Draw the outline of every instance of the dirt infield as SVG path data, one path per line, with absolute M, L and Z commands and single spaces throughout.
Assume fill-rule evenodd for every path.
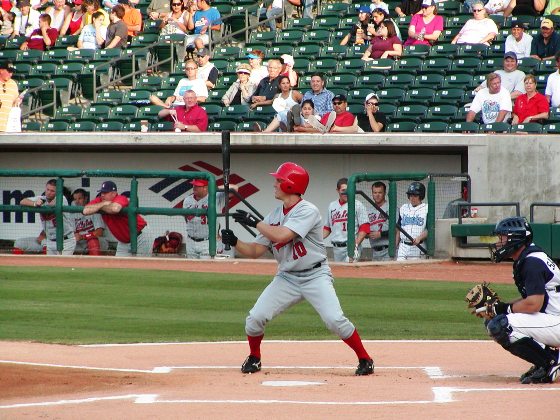
M 253 375 L 242 375 L 238 369 L 247 352 L 246 342 L 75 346 L 20 342 L 0 342 L 0 418 L 54 418 L 61 419 L 90 418 L 119 419 L 128 418 L 251 419 L 317 419 L 350 417 L 365 418 L 471 418 L 473 414 L 484 415 L 482 407 L 491 407 L 488 413 L 492 418 L 555 418 L 558 413 L 560 385 L 521 385 L 517 378 L 529 366 L 490 341 L 367 341 L 365 345 L 375 359 L 376 373 L 368 377 L 354 377 L 356 361 L 352 351 L 339 340 L 297 342 L 264 340 L 263 345 L 263 371 Z M 495 283 L 511 282 L 511 265 L 505 264 L 435 262 L 403 265 L 391 263 L 386 264 L 332 265 L 335 277 L 392 278 L 475 282 L 489 280 Z M 273 274 L 277 265 L 271 262 L 231 261 L 199 262 L 157 259 L 15 257 L 1 256 L 0 265 L 126 268 L 141 268 L 230 273 Z

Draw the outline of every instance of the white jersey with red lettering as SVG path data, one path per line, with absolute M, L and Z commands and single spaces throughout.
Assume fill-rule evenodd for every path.
M 186 222 L 186 230 L 188 237 L 196 239 L 208 239 L 209 234 L 208 230 L 207 215 L 198 216 L 188 215 L 185 216 Z M 208 209 L 208 195 L 198 200 L 195 197 L 193 193 L 184 199 L 183 204 L 183 209 Z M 224 199 L 225 193 L 219 191 L 216 195 L 216 203 L 217 213 L 220 213 L 225 203 Z
M 55 213 L 40 213 L 40 218 L 47 240 L 56 241 L 56 218 Z M 64 237 L 73 236 L 74 230 L 74 217 L 72 213 L 65 213 L 63 215 L 63 233 Z M 45 196 L 36 196 L 29 199 L 34 202 L 38 201 L 40 199 L 44 202 L 43 206 L 49 206 L 54 207 L 56 199 L 54 199 L 50 202 L 47 202 Z M 64 196 L 62 196 L 63 205 L 67 206 L 68 202 Z
M 319 263 L 326 261 L 326 250 L 323 241 L 323 226 L 321 216 L 317 207 L 311 203 L 302 199 L 285 213 L 282 204 L 265 217 L 264 222 L 273 226 L 284 226 L 297 234 L 296 238 L 286 243 L 274 243 L 260 233 L 256 238 L 255 242 L 271 248 L 274 256 L 279 264 L 279 272 L 293 272 L 309 270 Z
M 335 200 L 329 204 L 326 223 L 324 227 L 331 232 L 329 235 L 331 242 L 346 242 L 348 237 L 347 229 L 348 215 L 348 202 L 343 203 L 339 200 Z M 368 223 L 368 216 L 364 205 L 359 201 L 355 201 L 355 223 L 354 234 L 356 234 L 360 226 Z
M 388 232 L 389 226 L 388 219 L 383 215 L 376 208 L 372 206 L 368 213 L 368 218 L 370 225 L 370 232 Z M 373 246 L 383 246 L 388 245 L 389 241 L 388 237 L 382 237 L 375 239 L 370 238 L 370 244 L 373 248 Z M 389 212 L 389 203 L 385 201 L 380 207 L 387 216 Z
M 79 213 L 75 213 L 75 232 L 82 235 L 93 232 L 95 230 L 101 228 L 105 229 L 105 225 L 102 219 L 101 214 L 97 213 L 90 215 L 86 216 Z

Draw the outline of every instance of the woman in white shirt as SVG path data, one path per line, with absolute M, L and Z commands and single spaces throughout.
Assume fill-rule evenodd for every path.
M 475 2 L 472 7 L 474 18 L 467 21 L 460 31 L 451 42 L 453 44 L 482 44 L 489 45 L 492 40 L 498 35 L 498 29 L 494 21 L 487 17 L 487 12 L 482 2 Z

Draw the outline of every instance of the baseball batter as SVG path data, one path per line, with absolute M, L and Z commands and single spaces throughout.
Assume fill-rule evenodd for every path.
M 339 196 L 338 200 L 331 202 L 328 207 L 326 224 L 323 228 L 323 239 L 330 237 L 333 248 L 334 262 L 350 262 L 347 250 L 347 246 L 348 230 L 347 226 L 348 218 L 348 197 L 346 192 L 348 180 L 347 178 L 342 178 L 337 181 L 337 186 L 336 190 Z M 356 200 L 355 203 L 355 224 L 354 233 L 356 236 L 356 243 L 353 261 L 359 261 L 361 253 L 361 244 L 370 232 L 370 226 L 367 217 L 367 213 L 363 204 Z
M 426 222 L 427 224 L 428 205 L 422 202 L 425 196 L 425 186 L 419 182 L 412 182 L 409 186 L 406 194 L 410 202 L 400 206 L 398 223 L 414 240 L 412 241 L 399 231 L 397 231 L 396 238 L 396 246 L 398 246 L 397 261 L 416 259 L 421 258 L 422 253 L 417 246 L 423 242 L 427 237 Z
M 546 253 L 532 242 L 533 236 L 532 228 L 523 217 L 511 217 L 497 223 L 494 234 L 498 237 L 498 242 L 490 247 L 492 260 L 497 263 L 507 258 L 513 258 L 513 278 L 521 297 L 510 303 L 496 301 L 489 310 L 495 317 L 485 323 L 490 336 L 507 351 L 534 365 L 519 378 L 522 384 L 555 382 L 560 373 L 559 353 L 560 341 L 560 271 L 558 267 Z
M 189 215 L 185 216 L 187 236 L 186 241 L 186 254 L 187 258 L 200 259 L 206 259 L 210 258 L 209 249 L 209 231 L 206 215 L 198 216 Z M 184 209 L 208 209 L 208 180 L 197 179 L 190 182 L 193 186 L 193 193 L 184 199 L 183 204 Z M 219 213 L 225 205 L 225 192 L 217 192 L 216 197 L 216 206 Z M 237 190 L 237 186 L 231 184 L 229 189 Z
M 103 221 L 109 230 L 118 242 L 115 256 L 120 257 L 132 256 L 130 242 L 130 230 L 128 224 L 128 214 L 120 212 L 121 210 L 129 205 L 129 199 L 125 196 L 118 194 L 116 184 L 111 181 L 105 181 L 98 190 L 99 196 L 87 204 L 84 208 L 82 213 L 87 216 L 97 213 L 101 213 Z M 152 256 L 152 251 L 153 239 L 149 233 L 148 224 L 142 216 L 136 214 L 137 244 L 136 256 Z
M 372 184 L 372 196 L 374 203 L 385 213 L 383 214 L 372 205 L 368 213 L 368 217 L 370 225 L 370 234 L 368 235 L 372 252 L 372 260 L 376 261 L 389 260 L 388 250 L 389 246 L 388 229 L 389 231 L 388 221 L 386 216 L 389 212 L 389 206 L 386 200 L 386 184 L 380 181 L 379 181 Z
M 266 324 L 288 308 L 305 299 L 315 308 L 328 328 L 354 350 L 359 360 L 355 375 L 368 375 L 373 373 L 374 369 L 373 361 L 365 349 L 359 335 L 354 326 L 344 315 L 333 285 L 334 280 L 327 262 L 326 253 L 322 235 L 323 226 L 320 213 L 316 206 L 302 199 L 309 182 L 309 175 L 304 168 L 294 163 L 288 162 L 281 165 L 276 172 L 271 174 L 275 178 L 274 187 L 275 198 L 283 203 L 261 221 L 251 214 L 239 209 L 233 216 L 235 221 L 245 226 L 256 228 L 259 233 L 255 241 L 250 243 L 239 240 L 231 230 L 222 230 L 222 241 L 235 247 L 238 252 L 250 258 L 258 258 L 270 249 L 279 265 L 277 274 L 260 296 L 246 319 L 245 327 L 251 352 L 240 368 L 243 373 L 254 373 L 261 370 L 261 356 L 260 345 L 263 338 Z
M 79 213 L 73 213 L 75 220 L 75 230 L 76 244 L 75 253 L 93 255 L 100 255 L 108 249 L 108 243 L 107 238 L 103 237 L 105 225 L 100 214 L 95 214 L 88 216 L 83 215 Z M 88 195 L 84 189 L 78 188 L 73 193 L 73 205 L 78 206 L 85 206 L 89 200 L 87 199 Z
M 40 213 L 40 219 L 42 223 L 43 230 L 46 239 L 47 255 L 59 255 L 56 242 L 56 218 L 55 213 Z M 56 179 L 50 179 L 45 186 L 45 192 L 43 196 L 37 196 L 30 198 L 21 199 L 20 205 L 34 207 L 49 206 L 54 207 L 56 203 Z M 72 213 L 63 213 L 63 246 L 62 255 L 73 255 L 76 244 L 76 240 L 74 234 L 74 219 Z M 63 205 L 68 205 L 68 200 L 62 195 Z

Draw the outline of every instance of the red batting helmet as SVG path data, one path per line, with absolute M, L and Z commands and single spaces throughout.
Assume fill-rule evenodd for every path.
M 309 183 L 309 175 L 303 167 L 291 162 L 286 162 L 279 166 L 279 167 L 275 173 L 270 173 L 272 176 L 281 181 L 280 188 L 283 192 L 290 194 L 304 194 Z

